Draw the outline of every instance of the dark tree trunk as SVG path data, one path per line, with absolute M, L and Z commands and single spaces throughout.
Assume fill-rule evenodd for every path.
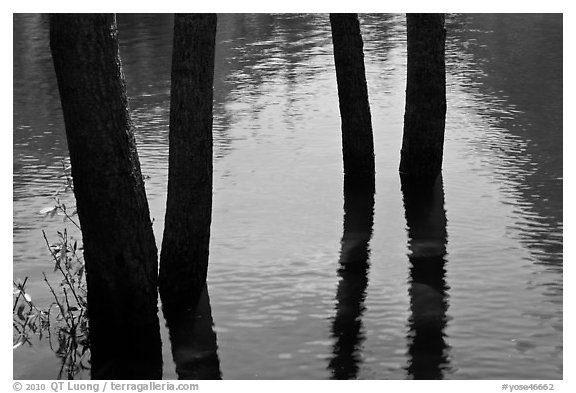
M 349 176 L 370 178 L 374 173 L 375 168 L 374 161 L 374 146 L 364 62 L 363 43 L 358 19 L 356 14 L 330 14 L 330 19 L 333 43 L 342 129 L 342 146 L 344 166 L 344 173 Z
M 169 171 L 167 205 L 160 263 L 160 293 L 164 306 L 179 305 L 192 305 L 204 287 L 207 275 L 212 204 L 212 177 L 213 173 L 212 154 L 212 110 L 216 27 L 217 19 L 215 14 L 176 14 L 175 19 L 173 48 L 169 146 Z
M 410 267 L 409 292 L 411 314 L 409 320 L 409 364 L 407 368 L 409 376 L 415 379 L 443 379 L 445 369 L 449 369 L 449 347 L 444 339 L 447 322 L 448 296 L 448 287 L 445 277 L 446 252 L 447 240 L 446 217 L 442 179 L 440 174 L 432 185 L 404 177 L 401 178 L 406 221 L 408 230 L 408 243 Z
M 157 310 L 157 252 L 127 102 L 125 84 L 120 61 L 115 18 L 113 14 L 55 14 L 50 16 L 50 43 L 60 94 L 71 162 L 77 208 L 82 230 L 87 277 L 92 371 L 92 378 L 121 379 L 155 379 L 161 376 L 161 347 Z
M 400 174 L 432 184 L 442 168 L 446 107 L 445 44 L 446 32 L 444 26 L 444 14 L 407 14 L 407 82 L 403 140 L 401 152 Z

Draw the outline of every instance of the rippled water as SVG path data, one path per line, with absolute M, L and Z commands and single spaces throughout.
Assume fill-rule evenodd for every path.
M 402 193 L 398 171 L 404 104 L 406 47 L 403 15 L 360 15 L 376 150 L 376 195 L 348 199 L 345 217 L 338 103 L 328 15 L 219 14 L 215 78 L 214 138 L 215 144 L 214 202 L 209 275 L 210 307 L 223 379 L 321 379 L 339 377 L 375 379 L 434 378 L 461 379 L 562 379 L 562 230 L 562 15 L 449 15 L 447 19 L 447 83 L 448 106 L 443 178 L 430 205 Z M 60 186 L 61 160 L 68 155 L 59 99 L 48 47 L 47 19 L 40 15 L 14 15 L 14 38 L 13 257 L 15 278 L 30 276 L 28 287 L 38 301 L 50 298 L 40 272 L 52 270 L 40 229 L 45 229 L 49 236 L 67 225 L 59 217 L 45 218 L 38 212 L 51 203 L 50 195 Z M 167 177 L 168 121 L 172 19 L 170 15 L 123 15 L 118 16 L 121 50 L 139 152 L 158 244 L 161 238 Z M 14 378 L 53 378 L 57 376 L 60 362 L 44 342 L 14 350 Z M 176 378 L 167 330 L 163 328 L 164 378 Z M 339 267 L 355 255 L 363 255 L 364 265 L 358 272 L 347 272 Z

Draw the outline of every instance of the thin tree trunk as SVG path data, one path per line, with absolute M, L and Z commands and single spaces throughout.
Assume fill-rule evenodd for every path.
M 407 14 L 407 50 L 408 54 L 406 100 L 403 140 L 401 154 L 400 171 L 402 175 L 433 183 L 442 167 L 446 107 L 445 44 L 446 32 L 444 26 L 445 14 Z
M 87 277 L 92 371 L 92 378 L 121 379 L 152 379 L 161 377 L 161 347 L 157 309 L 157 252 L 129 113 L 124 79 L 120 60 L 115 16 L 111 14 L 53 14 L 50 18 L 50 43 L 60 94 L 72 169 L 78 214 L 82 230 Z
M 342 133 L 342 146 L 344 166 L 344 173 L 350 176 L 370 178 L 374 173 L 375 168 L 374 161 L 374 146 L 364 62 L 363 45 L 357 14 L 330 14 L 330 18 L 337 80 Z
M 204 287 L 207 275 L 212 204 L 212 178 L 213 174 L 212 153 L 213 146 L 212 133 L 212 110 L 216 27 L 217 19 L 215 14 L 176 14 L 175 19 L 172 70 L 169 147 L 169 173 L 167 202 L 160 268 L 160 294 L 164 305 L 185 305 L 195 301 Z

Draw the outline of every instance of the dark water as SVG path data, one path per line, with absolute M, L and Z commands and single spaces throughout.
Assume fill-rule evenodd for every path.
M 405 24 L 403 15 L 360 15 L 376 149 L 376 191 L 343 185 L 338 104 L 328 15 L 228 15 L 219 15 L 215 85 L 214 137 L 215 141 L 214 204 L 208 289 L 200 308 L 203 323 L 191 324 L 197 341 L 182 331 L 172 331 L 175 348 L 171 348 L 167 328 L 162 328 L 165 379 L 177 378 L 172 355 L 181 363 L 200 358 L 200 372 L 179 369 L 179 373 L 236 379 L 317 379 L 340 378 L 385 379 L 426 378 L 467 379 L 562 379 L 563 286 L 562 25 L 562 15 L 449 15 L 447 19 L 448 107 L 443 176 L 430 196 L 401 184 L 397 171 L 401 141 L 405 84 Z M 65 227 L 78 236 L 59 216 L 45 218 L 38 212 L 51 203 L 50 195 L 60 186 L 61 160 L 68 156 L 58 94 L 48 47 L 46 18 L 39 15 L 14 15 L 13 278 L 30 276 L 28 287 L 37 302 L 50 300 L 41 273 L 52 271 L 40 229 L 52 235 Z M 167 176 L 169 86 L 172 25 L 171 15 L 118 15 L 121 49 L 138 145 L 157 239 L 161 239 Z M 44 341 L 14 350 L 14 378 L 56 378 L 61 364 Z M 63 198 L 73 204 L 72 195 Z

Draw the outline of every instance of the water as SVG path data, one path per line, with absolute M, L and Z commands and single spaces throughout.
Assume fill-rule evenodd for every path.
M 447 84 L 448 106 L 443 176 L 429 205 L 402 192 L 398 171 L 404 104 L 406 47 L 403 15 L 360 15 L 376 151 L 376 194 L 349 199 L 345 213 L 338 104 L 328 15 L 219 15 L 214 95 L 214 204 L 208 285 L 213 326 L 198 335 L 216 341 L 221 374 L 224 379 L 324 379 L 328 378 L 397 379 L 420 377 L 455 379 L 562 379 L 562 368 L 562 259 L 563 206 L 562 197 L 562 17 L 558 15 L 449 15 L 447 19 Z M 40 229 L 52 237 L 64 227 L 79 236 L 61 217 L 43 217 L 38 211 L 51 204 L 50 195 L 60 187 L 61 161 L 68 154 L 57 88 L 48 46 L 46 17 L 36 15 L 14 16 L 13 278 L 30 277 L 28 287 L 37 302 L 50 301 L 41 273 L 52 271 Z M 158 244 L 162 234 L 167 176 L 169 87 L 172 25 L 171 15 L 123 15 L 118 16 L 121 50 L 139 152 Z M 61 364 L 44 341 L 14 350 L 14 378 L 56 378 Z M 176 378 L 167 329 L 163 327 L 164 379 Z M 339 267 L 351 255 L 361 255 L 362 269 L 348 273 Z M 363 229 L 355 236 L 353 219 Z M 71 194 L 63 199 L 73 204 Z

